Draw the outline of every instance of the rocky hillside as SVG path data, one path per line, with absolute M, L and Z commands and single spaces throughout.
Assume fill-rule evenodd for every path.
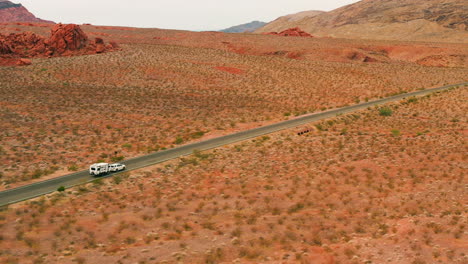
M 284 30 L 293 27 L 299 27 L 309 33 L 319 36 L 326 36 L 342 38 L 376 39 L 391 40 L 428 41 L 460 42 L 464 43 L 468 42 L 468 7 L 465 0 L 364 0 L 329 12 L 319 13 L 314 11 L 285 16 L 274 21 L 256 31 L 258 33 Z
M 280 17 L 264 26 L 255 32 L 262 33 L 273 32 L 277 32 L 285 30 L 289 28 L 299 27 L 303 28 L 299 24 L 301 20 L 307 21 L 312 18 L 318 15 L 327 13 L 323 11 L 317 11 L 314 10 L 310 11 L 306 11 L 295 14 L 292 14 Z
M 221 30 L 221 32 L 230 33 L 239 33 L 252 32 L 266 25 L 267 23 L 259 21 L 252 21 L 252 22 L 236 26 L 231 27 L 223 30 Z
M 53 23 L 53 22 L 40 19 L 36 17 L 31 13 L 23 6 L 20 4 L 15 4 L 9 1 L 4 0 L 0 0 L 0 23 L 11 22 L 34 22 L 49 23 Z

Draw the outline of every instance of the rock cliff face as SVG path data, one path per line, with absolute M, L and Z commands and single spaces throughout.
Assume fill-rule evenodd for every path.
M 0 0 L 0 23 L 11 22 L 30 22 L 49 23 L 53 23 L 55 22 L 40 19 L 36 17 L 31 13 L 23 6 L 20 4 L 15 4 L 9 1 Z
M 58 56 L 86 55 L 102 53 L 118 49 L 117 44 L 111 43 L 106 45 L 103 39 L 97 38 L 93 41 L 89 41 L 87 35 L 83 32 L 79 26 L 72 24 L 67 25 L 57 24 L 51 29 L 51 35 L 49 39 L 42 37 L 30 32 L 26 32 L 17 34 L 4 35 L 0 34 L 0 65 L 9 65 L 13 64 L 24 65 L 29 65 L 30 60 L 21 60 L 21 58 L 47 57 Z
M 468 12 L 466 0 L 364 0 L 354 4 L 348 5 L 329 12 L 319 13 L 315 11 L 298 13 L 279 18 L 256 31 L 256 33 L 262 33 L 274 31 L 280 31 L 294 27 L 299 27 L 305 31 L 316 36 L 327 36 L 341 38 L 364 39 L 401 40 L 408 41 L 459 42 L 468 43 Z

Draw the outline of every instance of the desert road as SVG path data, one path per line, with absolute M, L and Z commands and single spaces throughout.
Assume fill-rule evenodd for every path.
M 121 162 L 126 165 L 128 171 L 134 170 L 184 156 L 192 154 L 194 150 L 203 151 L 264 135 L 286 129 L 329 118 L 374 106 L 397 101 L 414 96 L 421 96 L 455 87 L 467 86 L 468 82 L 458 84 L 450 85 L 407 93 L 345 107 L 317 113 L 309 114 L 285 121 L 232 134 L 199 142 L 193 143 L 158 152 L 135 158 Z M 67 188 L 97 180 L 86 171 L 79 172 L 35 183 L 12 189 L 0 192 L 0 206 L 11 204 L 26 200 L 56 191 L 59 187 L 63 186 Z M 113 173 L 105 177 L 111 177 L 119 173 Z

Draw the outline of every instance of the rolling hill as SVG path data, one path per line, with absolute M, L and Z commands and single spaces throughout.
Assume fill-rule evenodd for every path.
M 252 32 L 266 25 L 267 23 L 259 21 L 252 21 L 252 22 L 235 26 L 222 30 L 221 31 L 221 32 L 230 33 L 237 33 Z
M 465 1 L 461 0 L 364 0 L 354 4 L 348 5 L 329 12 L 308 11 L 282 17 L 257 30 L 256 33 L 261 33 L 284 30 L 293 27 L 299 27 L 307 32 L 317 36 L 326 36 L 340 38 L 375 39 L 388 40 L 419 41 L 468 43 L 468 8 Z
M 39 19 L 25 8 L 25 7 L 20 4 L 15 4 L 9 1 L 4 0 L 0 0 L 0 23 L 13 22 L 30 22 L 49 23 L 53 23 L 55 22 Z

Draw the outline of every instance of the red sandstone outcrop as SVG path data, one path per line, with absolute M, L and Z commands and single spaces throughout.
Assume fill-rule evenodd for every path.
M 101 53 L 105 51 L 106 49 L 106 45 L 105 47 L 104 40 L 101 38 L 97 38 L 95 39 L 96 53 Z
M 21 60 L 20 58 L 16 64 L 19 66 L 25 66 L 33 64 L 31 63 L 33 62 L 29 59 L 27 59 L 21 58 Z
M 0 54 L 9 54 L 13 52 L 11 48 L 7 42 L 0 38 Z
M 52 29 L 51 36 L 47 42 L 49 49 L 55 53 L 64 54 L 65 52 L 69 52 L 79 50 L 84 48 L 87 46 L 88 38 L 78 25 L 70 24 L 66 25 L 60 24 L 56 24 Z
M 312 35 L 302 30 L 298 27 L 294 27 L 296 28 L 292 28 L 279 32 L 273 32 L 265 33 L 263 34 L 270 35 L 286 36 L 301 37 L 313 37 Z
M 17 34 L 12 34 L 5 36 L 0 34 L 0 54 L 8 54 L 24 56 L 31 57 L 39 55 L 46 51 L 46 47 L 44 38 L 30 32 L 23 33 Z
M 17 65 L 30 65 L 25 61 L 19 61 L 20 58 L 47 57 L 56 56 L 64 56 L 93 54 L 97 54 L 119 49 L 117 43 L 111 41 L 107 46 L 102 38 L 97 38 L 93 41 L 89 41 L 87 35 L 83 32 L 79 26 L 72 24 L 67 25 L 57 24 L 51 29 L 51 37 L 48 39 L 30 32 L 26 32 L 17 34 L 4 35 L 0 34 L 0 65 L 11 65 L 13 58 L 17 60 Z

